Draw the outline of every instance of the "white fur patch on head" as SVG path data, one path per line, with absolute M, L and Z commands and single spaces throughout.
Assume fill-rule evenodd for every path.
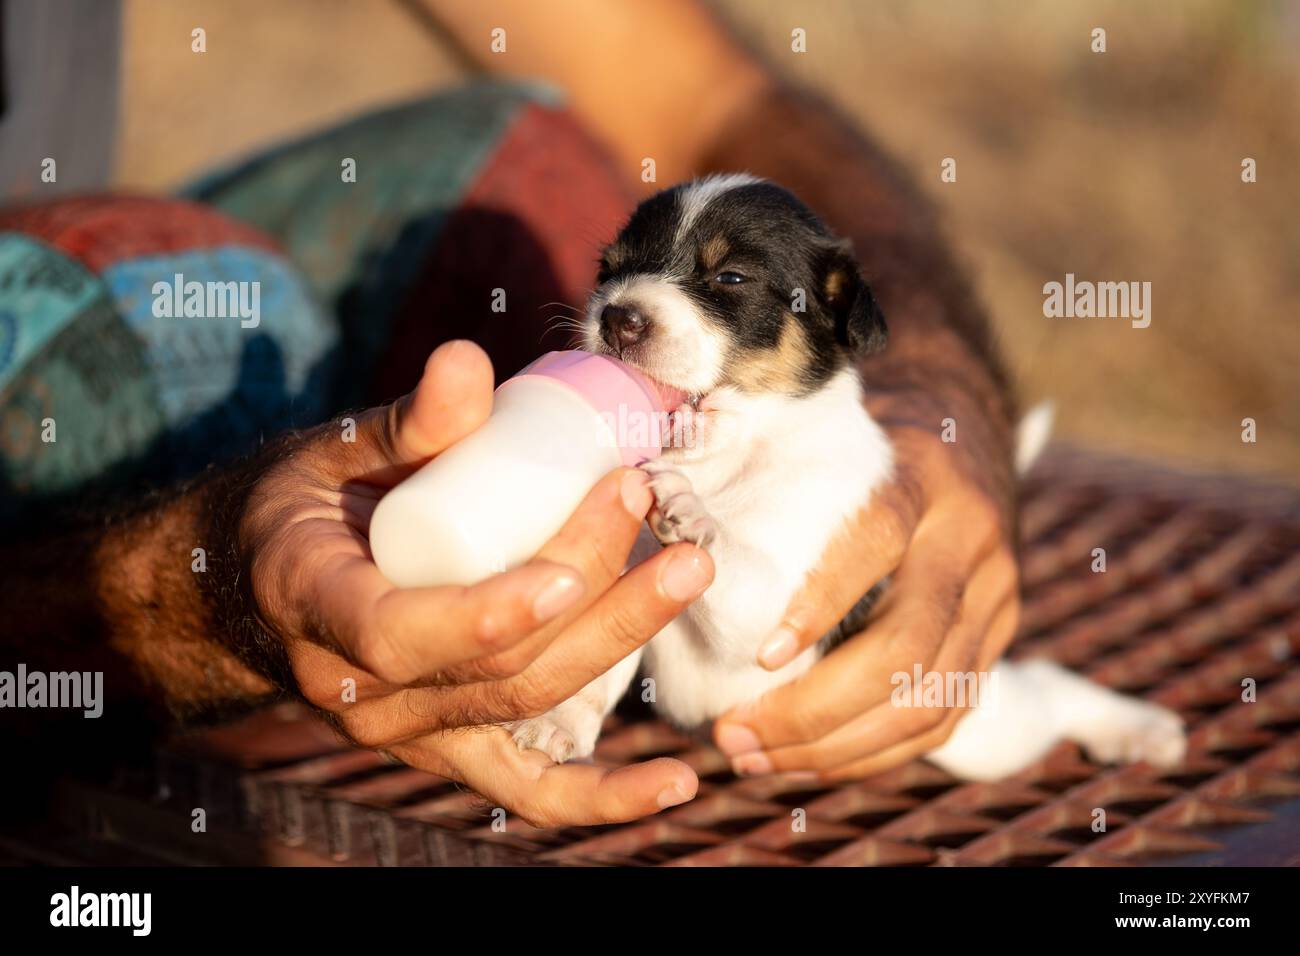
M 727 191 L 743 186 L 761 183 L 763 180 L 748 173 L 716 174 L 694 181 L 682 187 L 678 199 L 680 210 L 680 215 L 674 239 L 675 243 L 681 243 L 701 214 L 711 201 Z
M 651 376 L 684 391 L 702 393 L 714 387 L 721 376 L 727 345 L 726 337 L 707 322 L 684 291 L 670 279 L 655 275 L 637 274 L 609 282 L 593 297 L 588 306 L 585 347 L 590 351 L 601 352 L 606 350 L 601 339 L 600 322 L 601 312 L 606 305 L 633 307 L 645 313 L 654 325 L 654 330 L 645 350 L 637 354 L 635 365 Z

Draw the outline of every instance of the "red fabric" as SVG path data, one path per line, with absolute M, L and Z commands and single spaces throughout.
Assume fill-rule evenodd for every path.
M 0 231 L 22 232 L 82 262 L 92 272 L 97 273 L 116 262 L 151 255 L 229 245 L 258 248 L 280 253 L 279 247 L 259 230 L 234 220 L 208 206 L 175 199 L 138 196 L 87 196 L 7 209 L 0 213 Z
M 553 317 L 574 312 L 547 303 L 559 302 L 581 309 L 594 282 L 598 249 L 612 239 L 635 202 L 604 151 L 568 113 L 531 104 L 523 109 L 448 221 L 435 248 L 399 312 L 390 346 L 376 377 L 374 399 L 391 397 L 413 387 L 432 348 L 451 338 L 469 338 L 486 347 L 502 380 L 542 352 L 567 346 L 571 336 L 565 331 L 544 332 Z M 506 290 L 506 312 L 492 312 L 492 294 L 497 287 Z

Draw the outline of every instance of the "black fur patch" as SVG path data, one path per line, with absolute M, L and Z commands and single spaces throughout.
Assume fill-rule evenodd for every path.
M 598 283 L 642 273 L 672 279 L 698 308 L 701 318 L 724 332 L 730 342 L 727 364 L 735 369 L 773 367 L 773 374 L 735 375 L 738 388 L 754 382 L 781 381 L 798 394 L 813 392 L 847 364 L 852 356 L 884 347 L 886 336 L 884 320 L 846 242 L 838 238 L 791 193 L 769 182 L 737 185 L 710 198 L 683 232 L 681 226 L 691 201 L 689 183 L 661 192 L 640 204 L 616 240 L 602 255 Z M 727 272 L 742 276 L 744 281 L 728 283 L 717 278 Z M 790 321 L 798 324 L 797 335 L 785 328 Z

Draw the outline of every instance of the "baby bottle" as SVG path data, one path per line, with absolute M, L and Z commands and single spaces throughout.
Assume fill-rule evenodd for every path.
M 480 428 L 449 448 L 387 493 L 378 504 L 370 523 L 370 545 L 378 568 L 392 583 L 401 587 L 470 584 L 528 561 L 559 530 L 597 481 L 619 465 L 634 466 L 661 453 L 665 416 L 677 397 L 627 366 L 610 357 L 578 351 L 550 351 L 496 388 L 491 416 Z

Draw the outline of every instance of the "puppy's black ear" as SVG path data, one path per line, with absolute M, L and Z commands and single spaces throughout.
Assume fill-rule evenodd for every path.
M 879 351 L 886 346 L 887 332 L 885 320 L 867 284 L 860 274 L 849 241 L 843 240 L 832 243 L 827 247 L 819 264 L 820 296 L 834 318 L 837 340 L 857 355 L 864 355 Z

